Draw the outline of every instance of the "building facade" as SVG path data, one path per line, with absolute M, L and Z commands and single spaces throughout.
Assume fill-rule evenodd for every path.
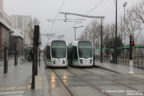
M 9 48 L 9 40 L 11 29 L 11 20 L 9 16 L 3 11 L 3 0 L 0 0 L 0 57 L 3 57 L 3 52 L 5 47 L 8 48 Z
M 13 55 L 15 50 L 16 49 L 17 49 L 18 55 L 23 55 L 24 51 L 23 45 L 24 43 L 23 44 L 24 34 L 22 34 L 21 30 L 17 29 L 16 29 L 11 31 L 13 31 L 13 33 L 10 37 L 10 42 L 9 46 L 10 44 L 9 51 L 9 55 Z
M 27 49 L 27 48 L 32 46 L 33 36 L 32 20 L 31 16 L 27 16 L 17 15 L 13 15 L 12 17 L 11 15 L 12 25 L 13 30 L 14 29 L 18 29 L 22 31 L 20 31 L 23 35 L 24 33 L 24 39 L 23 40 L 24 44 L 24 48 Z
M 0 10 L 4 11 L 3 10 L 3 0 L 0 0 Z

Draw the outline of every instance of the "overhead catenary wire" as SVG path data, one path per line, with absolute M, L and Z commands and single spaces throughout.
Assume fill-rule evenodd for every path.
M 87 15 L 96 9 L 104 0 L 99 0 L 101 1 L 97 4 L 91 9 L 87 12 Z
M 93 8 L 89 10 L 86 14 L 87 16 L 89 14 L 102 4 L 104 0 L 100 0 Z M 76 22 L 74 25 L 74 26 L 79 23 L 79 22 Z M 107 1 L 108 1 L 109 0 L 107 0 Z M 80 23 L 81 23 L 82 22 L 80 22 Z
M 54 26 L 55 22 L 55 21 L 58 17 L 59 13 L 61 10 L 64 4 L 65 0 L 63 0 L 62 3 L 61 3 L 57 13 L 54 19 L 55 19 L 52 24 L 50 31 L 52 34 Z
M 55 19 L 58 17 L 59 13 L 61 10 L 64 4 L 65 0 L 63 0 L 59 8 L 58 12 L 55 17 Z

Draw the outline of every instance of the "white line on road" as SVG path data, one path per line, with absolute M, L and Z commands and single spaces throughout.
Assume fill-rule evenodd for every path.
M 11 92 L 0 92 L 0 95 L 13 95 L 20 94 L 24 94 L 24 91 L 13 91 Z

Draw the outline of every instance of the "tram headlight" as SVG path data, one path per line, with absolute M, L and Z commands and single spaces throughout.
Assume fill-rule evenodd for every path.
M 55 59 L 52 59 L 53 64 L 55 64 Z
M 92 63 L 92 59 L 90 59 L 90 65 Z
M 63 63 L 64 65 L 66 60 L 64 59 L 63 59 Z
M 81 65 L 83 62 L 83 60 L 81 58 L 80 61 Z

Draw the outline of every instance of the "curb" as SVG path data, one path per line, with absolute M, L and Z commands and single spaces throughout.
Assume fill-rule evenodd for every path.
M 113 72 L 119 74 L 124 74 L 117 71 L 104 67 L 99 65 L 95 65 L 95 67 L 98 67 L 105 70 Z
M 125 74 L 120 72 L 104 67 L 99 65 L 95 65 L 95 67 L 96 67 L 109 71 L 119 74 Z M 143 79 L 144 79 L 143 75 L 136 74 L 132 74 L 128 73 L 124 75 L 127 75 L 138 78 Z

